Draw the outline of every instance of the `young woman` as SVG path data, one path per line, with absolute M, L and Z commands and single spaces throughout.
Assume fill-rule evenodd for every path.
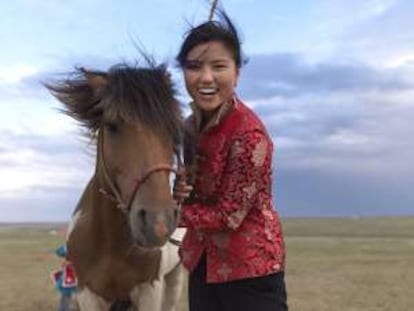
M 186 129 L 184 152 L 187 176 L 176 183 L 174 194 L 178 201 L 183 202 L 180 225 L 186 227 L 187 231 L 180 250 L 181 261 L 189 271 L 189 311 L 284 311 L 288 310 L 284 278 L 285 252 L 282 231 L 278 215 L 273 206 L 271 194 L 271 167 L 273 146 L 272 141 L 260 119 L 243 102 L 235 93 L 239 72 L 243 62 L 239 37 L 230 19 L 223 13 L 220 21 L 210 21 L 193 28 L 187 33 L 177 57 L 178 62 L 183 71 L 186 87 L 193 100 L 191 106 L 193 113 L 185 122 Z

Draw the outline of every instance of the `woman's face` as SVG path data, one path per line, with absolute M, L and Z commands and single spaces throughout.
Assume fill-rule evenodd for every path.
M 184 77 L 187 90 L 193 99 L 196 105 L 205 113 L 213 112 L 225 102 L 231 99 L 238 79 L 239 72 L 231 52 L 221 41 L 213 41 L 205 43 L 199 44 L 188 52 L 184 68 Z

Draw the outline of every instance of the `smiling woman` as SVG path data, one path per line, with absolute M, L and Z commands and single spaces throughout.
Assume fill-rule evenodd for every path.
M 184 149 L 187 176 L 176 183 L 174 194 L 183 203 L 179 225 L 188 228 L 179 252 L 183 263 L 189 271 L 189 311 L 210 311 L 214 310 L 231 311 L 272 310 L 287 311 L 287 298 L 284 279 L 285 253 L 282 230 L 278 214 L 274 208 L 271 190 L 271 178 L 273 143 L 263 124 L 257 116 L 236 94 L 236 87 L 242 62 L 240 41 L 235 28 L 225 13 L 220 12 L 221 21 L 209 21 L 193 28 L 187 33 L 177 58 L 182 69 L 187 90 L 193 101 L 190 105 L 194 112 L 185 122 L 185 144 Z

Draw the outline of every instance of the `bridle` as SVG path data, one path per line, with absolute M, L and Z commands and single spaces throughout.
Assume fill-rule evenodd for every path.
M 184 167 L 182 162 L 180 153 L 177 149 L 175 152 L 177 159 L 177 168 L 175 168 L 169 164 L 160 163 L 153 166 L 146 170 L 144 174 L 138 178 L 134 179 L 135 185 L 130 197 L 127 201 L 124 200 L 121 194 L 119 189 L 116 184 L 109 175 L 103 151 L 104 149 L 104 131 L 102 126 L 99 131 L 98 140 L 98 151 L 100 155 L 100 162 L 102 167 L 103 175 L 105 182 L 109 188 L 109 191 L 105 190 L 101 184 L 99 191 L 107 198 L 116 203 L 116 206 L 120 209 L 125 213 L 128 214 L 131 209 L 131 206 L 136 194 L 140 188 L 151 175 L 155 173 L 164 171 L 165 172 L 173 173 L 177 175 L 182 173 Z

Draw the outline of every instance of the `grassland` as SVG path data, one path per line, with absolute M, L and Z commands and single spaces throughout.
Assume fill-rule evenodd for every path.
M 296 219 L 286 221 L 284 227 L 286 235 L 288 254 L 287 282 L 289 293 L 289 304 L 292 311 L 407 311 L 414 310 L 414 218 L 378 218 L 376 219 Z
M 408 218 L 331 219 L 288 219 L 284 221 L 287 251 L 287 279 L 290 311 L 411 311 L 414 307 L 414 217 Z M 58 297 L 50 281 L 49 275 L 52 270 L 59 267 L 59 260 L 54 254 L 54 249 L 63 242 L 63 237 L 54 231 L 59 225 L 46 225 L 0 226 L 0 311 L 48 311 L 56 310 Z M 183 306 L 181 311 L 187 310 Z

